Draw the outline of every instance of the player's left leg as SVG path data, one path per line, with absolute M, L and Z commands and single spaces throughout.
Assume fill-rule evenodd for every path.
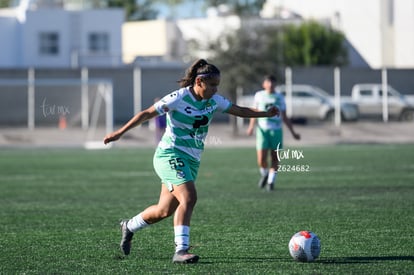
M 268 166 L 268 160 L 267 162 L 268 154 L 268 149 L 257 149 L 257 162 L 258 164 L 261 177 L 258 184 L 259 188 L 261 188 L 265 187 L 266 184 L 268 179 L 268 171 L 269 173 Z
M 283 150 L 283 136 L 282 129 L 278 129 L 276 130 L 272 130 L 270 134 L 270 138 L 269 142 L 272 149 L 273 150 L 270 150 L 271 161 L 267 182 L 267 189 L 268 191 L 272 191 L 274 189 L 274 185 L 276 181 L 278 173 L 279 161 L 278 155 L 278 151 Z

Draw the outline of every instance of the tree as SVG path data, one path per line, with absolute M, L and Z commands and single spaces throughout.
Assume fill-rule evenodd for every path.
M 229 92 L 229 96 L 234 99 L 237 86 L 248 87 L 252 83 L 256 83 L 266 74 L 270 72 L 276 72 L 277 68 L 277 64 L 274 60 L 270 59 L 267 52 L 268 38 L 265 29 L 261 28 L 250 29 L 242 28 L 236 32 L 223 37 L 214 43 L 210 44 L 210 49 L 214 52 L 211 58 L 213 62 L 219 66 L 223 71 L 222 87 Z
M 245 90 L 249 91 L 257 88 L 257 84 L 260 85 L 264 75 L 270 73 L 279 74 L 277 64 L 266 56 L 267 44 L 268 38 L 262 28 L 253 29 L 242 28 L 236 32 L 222 37 L 220 40 L 210 44 L 210 48 L 214 53 L 210 61 L 215 64 L 222 70 L 221 83 L 221 89 L 234 103 L 237 98 L 237 90 L 240 86 Z M 235 117 L 230 117 L 234 135 L 238 133 L 238 129 Z
M 340 32 L 324 26 L 314 21 L 310 21 L 304 23 L 299 26 L 290 25 L 285 28 L 283 38 L 283 49 L 284 63 L 289 66 L 300 65 L 304 66 L 321 65 L 345 65 L 347 62 L 347 53 L 344 46 L 345 36 Z M 280 43 L 280 41 L 276 41 L 275 43 Z
M 281 69 L 287 65 L 291 66 L 332 65 L 341 65 L 346 63 L 347 58 L 344 46 L 344 38 L 343 34 L 323 26 L 315 22 L 306 22 L 297 27 L 293 26 L 281 27 L 273 26 L 267 27 L 259 26 L 254 28 L 248 27 L 243 27 L 236 32 L 222 36 L 216 41 L 211 41 L 208 45 L 206 50 L 212 52 L 210 59 L 223 71 L 221 83 L 221 88 L 232 100 L 236 100 L 236 92 L 238 87 L 246 88 L 250 90 L 260 84 L 264 75 L 271 73 L 276 75 L 283 82 L 283 77 Z M 234 132 L 237 133 L 237 128 L 236 123 L 233 123 Z
M 0 8 L 6 8 L 10 7 L 10 4 L 14 1 L 12 0 L 0 0 Z
M 270 73 L 278 74 L 279 79 L 282 79 L 280 69 L 286 66 L 339 65 L 343 65 L 347 63 L 347 56 L 344 44 L 345 37 L 342 33 L 326 27 L 318 23 L 312 21 L 306 22 L 298 26 L 291 25 L 283 27 L 271 26 L 267 27 L 259 26 L 253 28 L 249 27 L 243 27 L 236 32 L 222 36 L 216 41 L 211 41 L 208 45 L 208 49 L 212 54 L 211 59 L 224 71 L 222 85 L 224 89 L 230 92 L 229 96 L 234 99 L 237 86 L 248 87 L 253 82 L 261 80 L 264 74 Z

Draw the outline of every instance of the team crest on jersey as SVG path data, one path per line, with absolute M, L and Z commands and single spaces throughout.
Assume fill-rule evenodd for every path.
M 210 113 L 213 111 L 213 108 L 210 102 L 207 102 L 205 106 L 205 110 Z
M 185 177 L 185 172 L 181 170 L 176 170 L 176 177 L 180 179 L 186 178 Z

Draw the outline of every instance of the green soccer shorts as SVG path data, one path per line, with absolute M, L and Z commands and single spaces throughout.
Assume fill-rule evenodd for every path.
M 270 130 L 266 130 L 262 129 L 258 126 L 256 129 L 256 149 L 259 150 L 266 149 L 270 149 L 274 150 L 283 148 L 283 134 L 282 129 Z
M 170 149 L 162 149 L 158 148 L 154 155 L 153 162 L 154 168 L 162 183 L 166 185 L 169 191 L 172 191 L 174 185 L 180 185 L 186 182 L 191 181 L 195 181 L 197 177 L 200 162 L 194 159 L 188 155 L 178 150 Z

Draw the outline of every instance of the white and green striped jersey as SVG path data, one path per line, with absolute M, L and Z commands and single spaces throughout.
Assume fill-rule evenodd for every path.
M 281 112 L 286 110 L 286 106 L 284 97 L 281 93 L 277 92 L 273 93 L 269 93 L 264 90 L 262 90 L 255 93 L 254 98 L 254 108 L 255 108 L 261 111 L 266 111 L 272 106 L 276 106 Z M 262 117 L 257 119 L 258 127 L 265 130 L 276 130 L 282 128 L 282 120 L 281 116 L 274 116 L 272 117 Z
M 158 148 L 165 149 L 175 148 L 189 155 L 198 161 L 200 160 L 201 154 L 204 148 L 204 142 L 208 132 L 208 128 L 214 113 L 218 110 L 225 112 L 230 108 L 232 104 L 228 99 L 216 94 L 211 99 L 198 101 L 194 97 L 191 93 L 189 87 L 184 87 L 167 95 L 153 105 L 160 115 L 166 113 L 167 123 L 166 131 L 159 144 Z

